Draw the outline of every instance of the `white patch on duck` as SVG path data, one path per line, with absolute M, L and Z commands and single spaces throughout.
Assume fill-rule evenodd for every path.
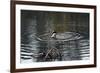
M 56 38 L 56 32 L 52 32 L 54 33 L 51 35 L 51 38 Z

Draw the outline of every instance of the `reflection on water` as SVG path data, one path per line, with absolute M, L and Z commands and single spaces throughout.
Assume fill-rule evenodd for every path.
M 34 35 L 34 36 L 29 37 L 31 38 L 31 42 L 30 40 L 29 44 L 23 43 L 21 45 L 21 61 L 23 62 L 27 61 L 27 62 L 29 61 L 34 62 L 38 62 L 53 61 L 63 61 L 78 60 L 88 60 L 89 58 L 89 39 L 85 38 L 84 37 L 84 36 L 77 37 L 77 40 L 76 38 L 71 40 L 72 39 L 68 40 L 64 39 L 66 40 L 60 40 L 48 37 L 49 38 L 45 37 L 45 38 L 48 38 L 46 39 L 41 39 L 41 38 Z M 68 35 L 66 34 L 66 36 L 70 36 Z M 44 38 L 44 36 L 42 36 L 43 38 Z M 73 38 L 76 36 L 72 37 Z

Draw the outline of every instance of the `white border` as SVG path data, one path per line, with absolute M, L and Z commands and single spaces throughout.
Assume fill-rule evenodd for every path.
M 59 7 L 45 6 L 30 5 L 22 5 L 18 4 L 17 6 L 16 4 L 16 15 L 15 13 L 16 17 L 16 66 L 17 70 L 19 68 L 33 68 L 46 67 L 61 66 L 70 66 L 79 65 L 94 64 L 94 13 L 93 9 L 78 8 L 63 7 Z M 21 20 L 20 18 L 21 14 L 20 16 L 20 11 L 21 9 L 30 10 L 36 10 L 47 11 L 51 11 L 66 12 L 75 12 L 86 13 L 90 13 L 90 32 L 91 30 L 90 35 L 90 60 L 75 61 L 69 61 L 55 62 L 47 62 L 43 63 L 45 62 L 35 63 L 36 62 L 33 63 L 28 64 L 30 63 L 27 64 L 20 64 L 20 40 L 21 42 L 20 37 L 20 33 L 21 35 L 20 28 L 20 21 L 21 23 L 20 19 Z

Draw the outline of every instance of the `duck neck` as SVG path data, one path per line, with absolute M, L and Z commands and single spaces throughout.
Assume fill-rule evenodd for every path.
M 53 38 L 56 38 L 56 33 L 54 33 L 50 36 Z

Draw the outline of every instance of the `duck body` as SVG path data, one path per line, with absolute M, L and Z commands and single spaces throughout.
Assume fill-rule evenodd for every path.
M 80 33 L 71 32 L 67 32 L 63 33 L 58 33 L 56 36 L 57 39 L 62 40 L 67 40 L 65 41 L 70 40 L 76 40 L 81 38 L 84 37 L 79 34 Z

